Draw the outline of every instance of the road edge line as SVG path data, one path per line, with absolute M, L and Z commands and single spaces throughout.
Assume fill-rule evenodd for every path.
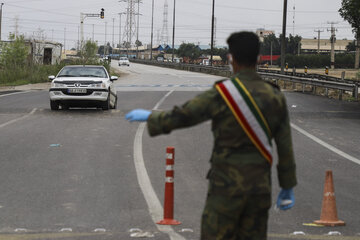
M 146 169 L 143 157 L 142 148 L 142 137 L 147 123 L 140 123 L 135 135 L 134 144 L 134 161 L 137 177 L 138 182 L 147 204 L 150 215 L 158 230 L 167 234 L 168 234 L 171 240 L 185 240 L 185 238 L 174 231 L 174 230 L 171 226 L 163 225 L 159 225 L 155 223 L 162 219 L 163 208 L 158 197 L 155 192 Z M 156 110 L 161 104 L 173 91 L 170 91 L 155 105 L 154 110 Z
M 37 109 L 38 108 L 33 108 L 31 112 L 25 115 L 15 119 L 9 121 L 2 124 L 0 124 L 0 128 L 2 128 L 16 122 L 24 119 L 30 116 L 31 115 L 33 115 Z
M 14 95 L 19 94 L 32 92 L 30 90 L 28 91 L 23 91 L 15 92 L 7 94 L 0 95 L 0 98 L 3 97 Z
M 345 158 L 355 163 L 360 165 L 360 160 L 348 154 L 329 144 L 311 134 L 306 131 L 298 126 L 292 123 L 291 122 L 290 126 L 302 134 L 306 136 L 324 147 L 337 154 L 344 158 Z

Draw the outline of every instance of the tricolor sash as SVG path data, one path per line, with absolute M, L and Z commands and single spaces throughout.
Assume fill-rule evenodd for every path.
M 216 88 L 221 95 L 239 123 L 247 135 L 266 160 L 272 165 L 272 155 L 271 132 L 269 127 L 264 117 L 259 108 L 252 97 L 249 92 L 240 80 L 237 77 L 223 81 L 216 84 Z

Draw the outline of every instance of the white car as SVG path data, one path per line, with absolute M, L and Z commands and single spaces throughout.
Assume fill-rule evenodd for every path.
M 70 65 L 62 68 L 59 72 L 57 76 L 48 76 L 51 81 L 51 87 L 49 91 L 50 101 L 50 106 L 51 110 L 58 110 L 61 105 L 61 109 L 66 109 L 70 107 L 99 107 L 106 111 L 111 108 L 115 109 L 117 105 L 117 96 L 116 91 L 112 83 L 119 78 L 115 76 L 110 77 L 105 67 L 98 65 Z
M 129 61 L 127 57 L 120 57 L 118 62 L 118 66 L 120 66 L 124 65 L 129 66 L 130 65 Z

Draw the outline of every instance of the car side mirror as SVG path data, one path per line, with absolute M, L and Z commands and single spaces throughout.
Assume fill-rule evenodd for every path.
M 118 80 L 118 77 L 116 76 L 111 76 L 110 79 L 112 81 Z
M 55 79 L 55 76 L 54 75 L 50 75 L 49 77 L 48 75 L 48 79 L 51 81 Z

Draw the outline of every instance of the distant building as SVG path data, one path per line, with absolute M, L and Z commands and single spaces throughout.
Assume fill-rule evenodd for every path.
M 256 34 L 259 38 L 262 43 L 264 41 L 264 37 L 268 36 L 269 35 L 274 34 L 276 33 L 272 30 L 265 30 L 264 28 L 260 28 L 256 30 Z
M 62 55 L 62 44 L 60 43 L 43 41 L 33 40 L 25 40 L 25 44 L 28 48 L 28 55 L 27 59 L 30 64 L 36 64 L 53 65 L 59 63 L 60 63 Z M 4 45 L 11 43 L 11 41 L 2 41 L 0 42 Z
M 301 52 L 306 53 L 317 53 L 318 49 L 318 39 L 302 39 L 301 42 Z M 351 40 L 336 40 L 334 47 L 335 52 L 345 52 L 346 50 L 346 46 L 353 41 Z M 331 51 L 331 44 L 330 39 L 320 39 L 320 53 L 327 53 Z
M 44 41 L 32 40 L 30 41 L 26 41 L 26 44 L 30 46 L 30 59 L 32 63 L 37 64 L 52 65 L 60 63 L 62 54 L 62 44 L 60 43 Z

